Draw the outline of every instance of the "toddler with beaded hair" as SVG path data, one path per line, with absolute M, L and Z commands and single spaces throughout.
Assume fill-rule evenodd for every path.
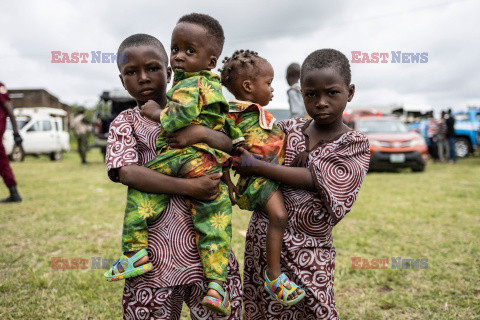
M 221 83 L 234 95 L 235 99 L 229 102 L 230 110 L 227 116 L 227 125 L 242 130 L 244 147 L 252 153 L 268 162 L 276 164 L 283 164 L 284 158 L 284 150 L 283 145 L 284 133 L 274 124 L 275 118 L 263 108 L 272 100 L 274 90 L 271 85 L 274 77 L 274 72 L 270 63 L 253 51 L 247 50 L 234 51 L 233 56 L 224 58 L 221 73 Z M 279 187 L 280 183 L 258 176 L 240 176 L 236 188 L 232 183 L 228 174 L 224 174 L 232 202 L 245 210 L 264 210 L 268 215 L 269 221 L 266 242 L 267 268 L 264 273 L 266 290 L 276 299 L 284 305 L 294 305 L 303 299 L 305 295 L 304 291 L 295 283 L 290 280 L 281 270 L 280 261 L 283 237 L 287 223 L 288 216 Z M 234 146 L 239 142 L 232 138 Z

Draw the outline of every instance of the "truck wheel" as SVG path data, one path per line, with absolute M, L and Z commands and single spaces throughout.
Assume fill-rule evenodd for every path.
M 16 162 L 24 161 L 25 154 L 22 146 L 16 145 L 13 148 L 12 152 L 9 157 L 11 161 Z
M 61 160 L 63 155 L 61 151 L 55 151 L 50 154 L 50 159 L 53 161 L 57 161 Z
M 461 137 L 457 137 L 459 138 L 456 138 L 455 146 L 456 152 L 457 157 L 462 158 L 464 158 L 468 156 L 470 152 L 470 143 L 468 139 Z

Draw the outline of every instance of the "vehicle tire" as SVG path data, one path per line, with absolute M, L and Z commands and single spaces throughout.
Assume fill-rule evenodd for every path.
M 50 159 L 53 161 L 58 161 L 62 159 L 63 155 L 61 151 L 55 151 L 50 154 Z
M 411 168 L 412 170 L 412 172 L 423 172 L 425 169 L 425 165 L 417 165 L 419 166 L 415 166 Z
M 13 148 L 12 152 L 9 157 L 11 161 L 16 162 L 24 161 L 25 154 L 22 146 L 16 145 Z
M 470 143 L 470 142 L 467 138 L 459 137 L 457 138 L 456 139 L 455 145 L 456 153 L 457 157 L 462 158 L 463 158 L 467 157 L 470 153 L 471 148 Z

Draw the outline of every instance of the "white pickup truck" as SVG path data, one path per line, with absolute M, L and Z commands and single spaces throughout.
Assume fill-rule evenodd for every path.
M 3 143 L 7 153 L 12 161 L 23 161 L 25 155 L 39 155 L 46 154 L 54 161 L 62 159 L 62 153 L 70 150 L 69 135 L 65 128 L 65 120 L 67 116 L 67 112 L 61 109 L 43 108 L 19 108 L 14 110 L 20 135 L 23 140 L 22 147 L 15 146 L 13 138 L 13 129 L 9 118 L 7 122 L 7 127 L 3 137 Z

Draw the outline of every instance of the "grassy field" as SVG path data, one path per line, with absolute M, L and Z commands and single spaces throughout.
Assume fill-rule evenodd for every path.
M 413 174 L 409 171 L 394 173 L 372 173 L 367 176 L 354 209 L 335 229 L 334 241 L 337 251 L 335 290 L 338 309 L 342 319 L 480 319 L 480 273 L 479 269 L 480 243 L 480 157 L 462 160 L 456 165 L 430 163 L 424 173 Z M 61 162 L 52 162 L 46 157 L 27 157 L 25 162 L 12 164 L 24 202 L 0 206 L 0 269 L 0 319 L 121 319 L 122 283 L 109 284 L 103 280 L 103 270 L 91 269 L 91 257 L 115 258 L 118 254 L 126 187 L 109 182 L 98 149 L 89 153 L 90 166 L 81 166 L 77 153 L 68 153 Z M 244 232 L 249 220 L 249 213 L 236 211 L 234 215 L 234 249 L 241 263 L 243 259 Z M 52 257 L 89 259 L 87 270 L 52 270 Z M 352 256 L 370 260 L 389 258 L 388 269 L 352 269 Z M 406 259 L 428 259 L 428 269 L 392 269 L 391 257 Z M 0 197 L 7 197 L 7 191 L 2 186 Z M 183 319 L 190 319 L 185 309 Z

